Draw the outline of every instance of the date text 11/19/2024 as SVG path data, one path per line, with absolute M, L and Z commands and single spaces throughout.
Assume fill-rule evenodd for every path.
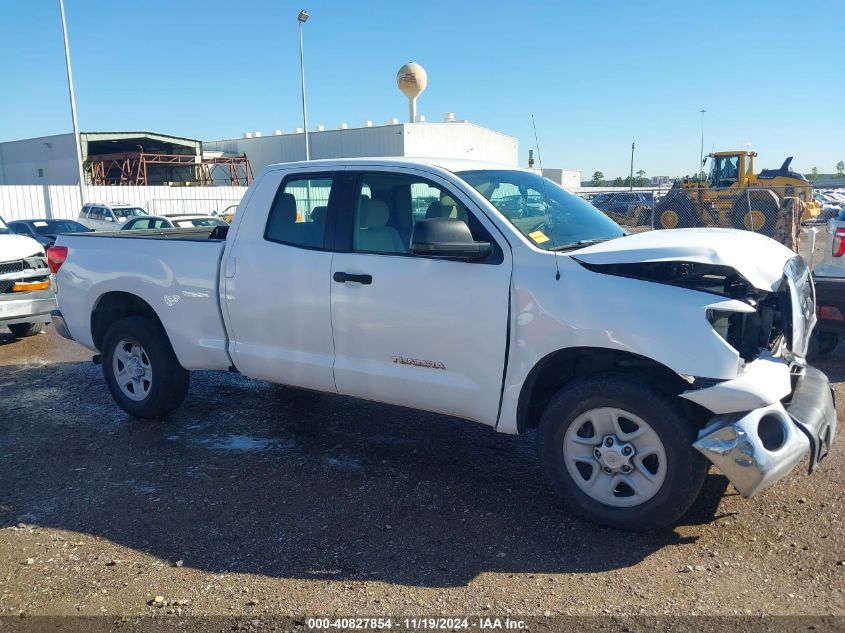
M 527 627 L 523 620 L 507 618 L 489 617 L 478 617 L 474 618 L 462 617 L 439 617 L 375 618 L 358 617 L 342 618 L 308 618 L 306 622 L 307 627 L 312 630 L 347 630 L 351 629 L 368 630 L 387 630 L 394 629 L 411 631 L 416 630 L 468 630 L 472 629 L 485 630 L 523 630 Z

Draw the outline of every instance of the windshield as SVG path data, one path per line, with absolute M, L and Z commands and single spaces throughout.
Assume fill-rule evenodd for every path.
M 69 220 L 37 220 L 30 223 L 31 225 L 38 234 L 43 235 L 55 235 L 63 233 L 86 232 L 91 230 L 77 222 Z
M 223 226 L 227 224 L 224 221 L 209 217 L 210 218 L 196 218 L 184 220 L 172 220 L 177 227 L 206 227 Z
M 598 241 L 604 241 L 626 235 L 622 228 L 589 203 L 572 194 L 553 182 L 534 173 L 514 170 L 479 170 L 461 172 L 457 174 L 489 201 L 524 235 L 539 247 L 548 250 L 574 248 Z
M 137 207 L 113 207 L 112 210 L 116 218 L 121 219 L 125 219 L 133 217 L 143 216 L 148 214 L 141 208 Z
M 2 218 L 0 218 L 0 234 L 6 234 L 10 233 L 10 232 L 7 226 Z

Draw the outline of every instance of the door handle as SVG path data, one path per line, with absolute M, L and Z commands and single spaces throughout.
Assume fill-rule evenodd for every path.
M 366 274 L 351 274 L 344 272 L 335 272 L 333 276 L 333 281 L 340 283 L 351 282 L 360 283 L 366 285 L 370 285 L 372 282 L 372 275 Z

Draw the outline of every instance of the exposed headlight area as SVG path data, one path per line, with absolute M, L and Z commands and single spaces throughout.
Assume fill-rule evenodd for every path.
M 733 311 L 714 309 L 708 309 L 706 313 L 708 320 L 716 332 L 737 351 L 743 360 L 749 361 L 759 356 L 763 351 L 776 349 L 782 339 L 784 331 L 784 319 L 780 304 L 782 300 L 774 293 L 753 301 L 748 305 L 753 309 L 746 311 Z

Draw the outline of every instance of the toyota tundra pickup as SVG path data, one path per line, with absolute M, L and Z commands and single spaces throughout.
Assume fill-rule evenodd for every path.
M 646 530 L 676 522 L 695 501 L 711 461 L 745 497 L 752 497 L 792 471 L 805 457 L 812 473 L 829 451 L 837 428 L 833 394 L 827 378 L 804 361 L 815 320 L 813 284 L 802 258 L 762 234 L 724 229 L 666 230 L 629 235 L 596 208 L 533 172 L 483 163 L 453 160 L 346 159 L 283 164 L 266 168 L 243 197 L 231 227 L 186 231 L 143 231 L 62 235 L 47 254 L 59 288 L 54 320 L 59 332 L 95 352 L 114 400 L 131 416 L 157 419 L 179 406 L 187 394 L 191 370 L 228 370 L 275 383 L 357 397 L 469 419 L 513 435 L 536 428 L 540 462 L 557 495 L 593 521 L 623 529 Z

